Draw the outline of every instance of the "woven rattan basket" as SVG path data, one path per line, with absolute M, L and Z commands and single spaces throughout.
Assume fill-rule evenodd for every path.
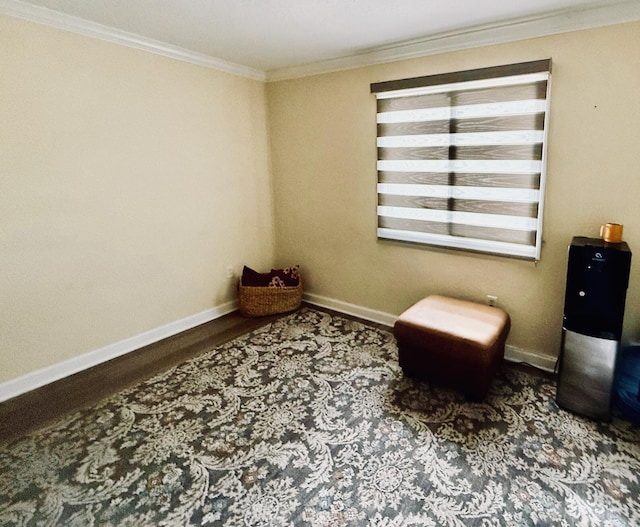
M 239 295 L 239 307 L 240 311 L 244 316 L 251 317 L 265 316 L 290 312 L 295 310 L 300 306 L 302 299 L 302 281 L 300 280 L 298 286 L 282 287 L 267 287 L 243 286 L 240 281 L 238 285 Z

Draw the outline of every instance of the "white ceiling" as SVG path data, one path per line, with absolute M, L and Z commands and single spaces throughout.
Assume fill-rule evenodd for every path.
M 508 26 L 516 28 L 537 22 L 539 27 L 552 26 L 560 16 L 566 20 L 589 13 L 594 20 L 616 8 L 628 14 L 630 5 L 640 6 L 640 0 L 23 0 L 0 0 L 0 12 L 15 14 L 6 6 L 36 7 L 41 15 L 70 15 L 69 20 L 77 22 L 73 17 L 119 31 L 129 36 L 135 36 L 268 74 L 365 55 L 413 43 L 458 37 Z

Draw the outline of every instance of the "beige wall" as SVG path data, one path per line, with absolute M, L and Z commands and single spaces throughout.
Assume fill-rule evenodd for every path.
M 275 256 L 266 121 L 265 84 L 0 15 L 0 282 L 0 378 L 1 382 L 161 326 L 233 300 L 233 283 L 224 276 L 227 264 L 233 264 L 237 273 L 245 262 L 268 267 Z
M 0 383 L 233 300 L 233 283 L 224 277 L 228 263 L 238 272 L 244 262 L 265 269 L 273 263 L 303 265 L 308 292 L 395 315 L 421 296 L 437 292 L 478 300 L 494 293 L 514 321 L 509 343 L 524 350 L 555 356 L 559 344 L 567 245 L 574 234 L 595 236 L 601 222 L 618 221 L 625 224 L 625 239 L 640 252 L 640 150 L 640 98 L 635 94 L 640 83 L 640 24 L 630 24 L 448 54 L 266 85 L 257 82 L 0 15 L 0 355 Z M 554 63 L 547 197 L 542 260 L 538 265 L 510 259 L 410 246 L 376 240 L 375 103 L 368 86 L 371 82 L 550 57 Z M 626 339 L 640 340 L 640 264 L 633 262 L 625 329 Z
M 488 293 L 499 297 L 499 303 L 512 315 L 513 327 L 508 344 L 526 351 L 555 357 L 559 347 L 568 245 L 573 235 L 597 236 L 599 225 L 610 220 L 625 224 L 624 238 L 636 252 L 627 300 L 625 338 L 640 340 L 640 107 L 640 24 L 634 23 L 464 51 L 271 84 L 267 86 L 276 223 L 276 252 L 283 263 L 300 262 L 304 269 L 306 288 L 309 292 L 396 315 L 419 298 L 434 292 L 483 301 Z M 552 57 L 553 71 L 543 255 L 538 265 L 510 259 L 410 246 L 376 240 L 375 101 L 368 88 L 373 82 Z

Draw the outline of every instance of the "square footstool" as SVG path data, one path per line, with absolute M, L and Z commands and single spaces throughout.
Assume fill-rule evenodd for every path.
M 436 295 L 432 295 L 420 301 L 402 313 L 395 323 L 393 332 L 399 349 L 399 361 L 405 375 L 458 389 L 471 400 L 482 400 L 486 395 L 493 377 L 503 359 L 505 344 L 510 328 L 510 316 L 500 308 Z

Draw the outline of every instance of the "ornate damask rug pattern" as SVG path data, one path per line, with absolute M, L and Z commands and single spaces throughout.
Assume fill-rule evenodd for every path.
M 0 525 L 129 526 L 186 525 L 343 527 L 565 525 L 640 526 L 640 432 L 624 421 L 599 424 L 558 409 L 554 402 L 555 385 L 548 379 L 507 368 L 500 373 L 485 403 L 470 403 L 455 392 L 404 379 L 398 366 L 395 342 L 390 333 L 345 318 L 306 308 L 186 363 L 28 437 L 0 446 Z

